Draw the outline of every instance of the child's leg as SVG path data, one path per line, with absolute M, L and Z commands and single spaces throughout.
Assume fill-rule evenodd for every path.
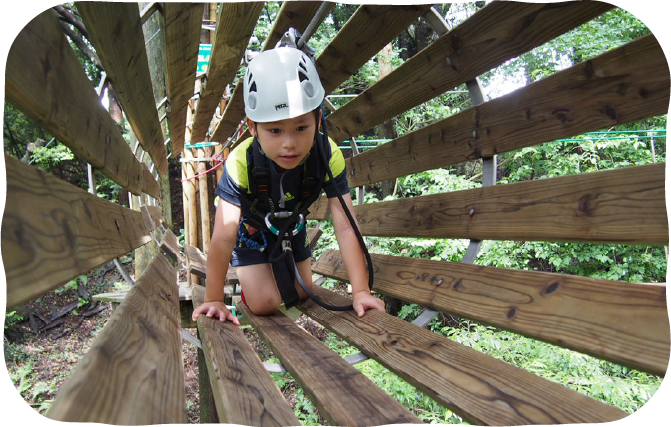
M 282 301 L 270 264 L 255 264 L 257 265 L 240 266 L 236 268 L 237 275 L 245 297 L 246 304 L 255 315 L 268 315 L 272 314 L 278 310 Z M 312 290 L 312 278 L 311 263 L 310 259 L 307 259 L 296 264 L 304 283 Z M 308 297 L 296 280 L 295 286 L 301 299 L 305 299 Z

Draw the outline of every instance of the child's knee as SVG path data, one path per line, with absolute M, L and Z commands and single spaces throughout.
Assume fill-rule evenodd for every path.
M 270 295 L 262 297 L 257 298 L 252 302 L 247 302 L 250 309 L 255 315 L 259 315 L 264 316 L 273 314 L 278 311 L 282 300 Z

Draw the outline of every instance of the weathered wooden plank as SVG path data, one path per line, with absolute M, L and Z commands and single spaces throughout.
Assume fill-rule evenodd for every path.
M 351 158 L 347 163 L 350 186 L 361 186 L 410 174 L 502 153 L 556 139 L 571 137 L 586 131 L 601 129 L 653 116 L 667 114 L 669 102 L 669 68 L 661 48 L 653 36 L 649 35 L 551 76 L 508 95 L 480 105 Z
M 7 187 L 6 206 L 2 223 L 2 254 L 7 280 L 7 303 L 9 308 L 26 302 L 59 285 L 102 264 L 125 254 L 150 241 L 150 235 L 141 213 L 107 201 L 6 155 Z
M 370 357 L 375 359 L 413 385 L 472 423 L 483 425 L 506 425 L 549 424 L 614 421 L 626 417 L 628 413 L 604 404 L 556 383 L 544 379 L 422 328 L 382 312 L 371 310 L 361 319 L 353 311 L 343 312 L 328 311 L 309 300 L 297 307 L 303 312 L 330 329 Z M 342 305 L 352 300 L 316 286 L 314 291 L 321 299 L 332 304 Z
M 180 265 L 183 264 L 183 259 L 180 250 L 180 246 L 176 235 L 168 228 L 161 239 L 161 248 L 172 260 L 176 262 Z
M 196 111 L 192 133 L 192 141 L 200 141 L 204 140 L 211 123 L 215 111 L 227 86 L 232 82 L 237 72 L 251 36 L 263 8 L 264 2 L 235 2 L 221 4 L 217 20 L 217 27 L 206 78 L 202 88 Z
M 328 117 L 330 136 L 339 143 L 351 136 L 356 136 L 378 124 L 467 81 L 471 80 L 508 60 L 548 41 L 611 9 L 612 5 L 595 1 L 585 2 L 540 3 L 502 2 L 491 3 L 399 67 L 390 74 L 333 114 Z
M 188 101 L 194 94 L 194 89 L 203 11 L 203 3 L 182 3 L 164 2 L 163 11 L 165 26 L 166 54 L 166 66 L 167 87 L 170 104 L 170 136 L 172 143 L 172 153 L 175 158 L 183 151 Z
M 324 195 L 322 195 L 311 205 L 309 211 L 309 215 L 307 215 L 307 219 L 312 220 L 325 220 L 329 218 L 330 214 L 328 202 L 328 198 Z
M 668 245 L 668 223 L 665 202 L 664 163 L 627 168 L 494 186 L 371 204 L 359 205 L 355 207 L 362 234 L 380 236 L 433 237 L 504 240 L 604 242 L 656 245 Z
M 385 255 L 371 254 L 374 266 L 376 291 L 438 310 L 455 314 L 519 333 L 664 377 L 669 361 L 669 326 L 665 285 L 629 283 L 558 274 L 497 268 Z M 313 272 L 348 282 L 340 251 L 327 250 L 313 266 Z
M 406 29 L 423 13 L 432 6 L 428 5 L 361 5 L 317 59 L 316 63 L 321 82 L 328 95 L 349 77 L 355 73 L 371 58 L 402 31 Z
M 275 382 L 266 370 L 258 356 L 243 334 L 240 328 L 230 322 L 222 323 L 217 319 L 200 316 L 197 321 L 211 383 L 219 421 L 223 423 L 256 426 L 273 426 L 300 425 L 292 409 L 287 403 Z M 194 308 L 203 302 L 205 290 L 203 286 L 192 286 Z
M 62 387 L 46 416 L 55 420 L 73 422 L 86 422 L 119 425 L 183 424 L 187 422 L 185 410 L 184 373 L 182 361 L 178 291 L 175 271 L 163 256 L 157 255 L 109 320 L 71 376 Z
M 162 175 L 167 169 L 167 151 L 164 144 L 164 137 L 158 119 L 153 92 L 138 3 L 112 2 L 95 2 L 83 1 L 76 4 L 105 70 L 112 83 L 116 95 L 135 134 L 145 151 L 149 153 L 158 170 Z
M 141 210 L 149 231 L 157 229 L 162 221 L 162 214 L 160 206 L 154 206 L 142 205 Z
M 160 199 L 160 188 L 148 171 L 147 167 L 137 160 L 107 111 L 102 106 L 92 85 L 50 10 L 35 17 L 17 36 L 8 54 L 6 73 L 6 95 L 9 102 L 33 119 L 38 124 L 71 149 L 74 153 L 123 187 L 137 195 L 144 192 Z
M 388 395 L 354 367 L 280 312 L 270 316 L 255 316 L 248 307 L 240 302 L 236 306 L 270 346 L 283 365 L 299 383 L 323 416 L 327 418 L 332 425 L 357 426 L 385 425 L 402 423 L 411 424 L 422 424 L 417 417 Z
M 207 266 L 207 260 L 204 254 L 196 247 L 189 245 L 184 245 L 184 251 L 187 261 L 187 267 L 189 272 L 195 274 L 201 278 L 206 280 Z M 227 284 L 235 284 L 239 283 L 235 267 L 229 266 L 226 279 Z
M 262 50 L 273 49 L 283 34 L 292 26 L 302 32 L 310 22 L 318 10 L 322 3 L 318 1 L 285 1 L 282 5 L 274 25 L 268 37 L 263 46 Z M 242 79 L 239 79 L 236 85 L 232 95 L 226 107 L 222 118 L 214 132 L 211 140 L 216 141 L 223 142 L 234 133 L 241 121 L 245 118 L 243 94 Z

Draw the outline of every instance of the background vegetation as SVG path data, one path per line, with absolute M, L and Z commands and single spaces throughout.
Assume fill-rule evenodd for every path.
M 443 316 L 427 325 L 433 331 L 551 380 L 560 383 L 629 412 L 635 412 L 654 394 L 661 382 L 660 378 L 521 336 L 452 316 Z M 557 141 L 498 155 L 497 182 L 504 183 L 531 180 L 666 161 L 666 115 Z M 501 241 L 484 242 L 476 261 L 480 265 L 552 272 L 631 282 L 665 282 L 668 248 L 621 245 Z M 650 31 L 635 17 L 622 9 L 616 9 L 543 46 L 510 61 L 480 77 L 487 100 L 493 99 L 639 37 Z M 64 146 L 5 101 L 3 135 L 5 153 L 32 164 L 83 188 L 87 188 L 86 165 Z M 480 162 L 470 162 L 411 175 L 394 181 L 366 187 L 366 203 L 478 187 L 483 167 Z M 380 53 L 337 89 L 330 100 L 339 108 L 350 99 L 344 95 L 358 95 L 379 80 L 381 62 L 397 67 L 436 39 L 432 30 L 420 19 L 390 44 L 392 54 Z M 403 135 L 471 107 L 472 103 L 463 86 L 419 106 L 366 133 L 362 144 L 375 146 L 381 140 Z M 373 360 L 358 364 L 358 368 L 428 423 L 462 423 L 461 419 L 394 375 Z M 372 238 L 366 238 L 372 252 L 457 262 L 461 261 L 469 242 L 461 240 L 393 238 Z M 319 54 L 356 9 L 358 5 L 337 4 L 310 42 Z M 20 392 L 29 400 L 35 400 L 52 385 L 31 382 L 31 365 L 19 364 L 11 374 Z M 297 387 L 296 413 L 304 423 L 314 425 L 320 422 L 315 409 L 289 376 L 276 375 L 281 388 Z M 437 5 L 448 23 L 453 28 L 488 3 L 480 2 Z M 255 35 L 258 42 L 250 47 L 258 49 L 267 37 L 280 8 L 280 2 L 268 2 L 262 14 Z M 98 173 L 98 194 L 112 201 L 122 202 L 119 186 Z M 315 255 L 327 248 L 337 248 L 329 222 L 321 225 L 325 232 Z M 357 351 L 331 334 L 328 338 L 328 345 L 343 356 Z M 94 85 L 99 81 L 100 70 L 75 46 Z M 399 317 L 412 321 L 422 308 L 414 304 L 399 306 Z M 5 328 L 24 320 L 13 311 L 7 314 Z M 15 350 L 5 342 L 5 355 Z M 328 281 L 326 286 L 337 287 L 336 282 Z M 347 156 L 352 152 L 343 144 Z

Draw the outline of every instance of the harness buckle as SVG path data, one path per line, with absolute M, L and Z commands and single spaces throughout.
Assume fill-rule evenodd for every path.
M 282 250 L 291 252 L 292 250 L 291 240 L 289 239 L 283 239 L 282 242 Z

